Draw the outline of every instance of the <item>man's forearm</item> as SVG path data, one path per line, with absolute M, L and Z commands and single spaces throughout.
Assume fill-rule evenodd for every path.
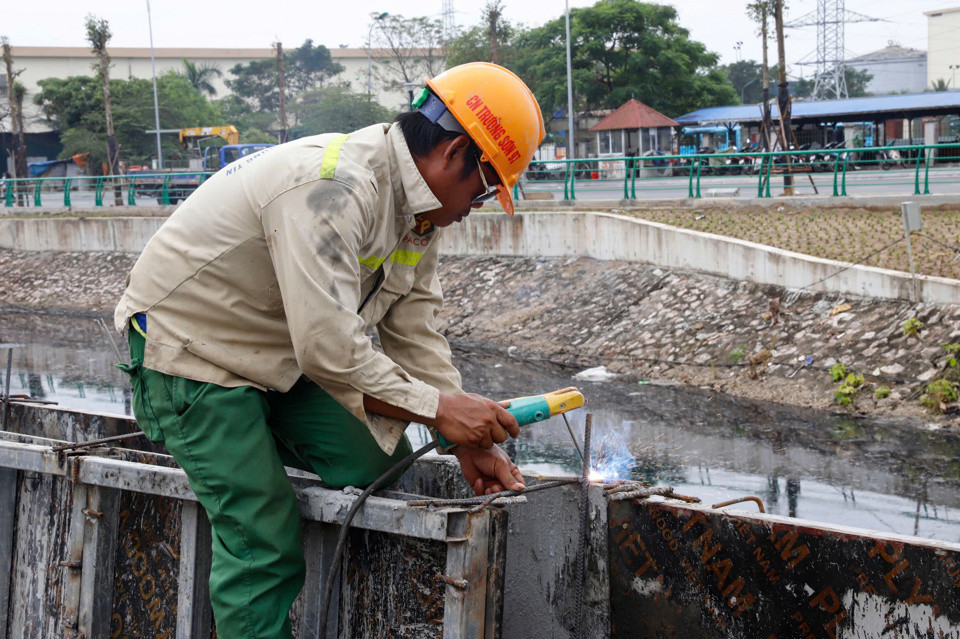
M 364 394 L 363 401 L 364 409 L 369 412 L 407 421 L 411 421 L 423 424 L 429 427 L 435 427 L 436 423 L 436 418 L 430 418 L 420 415 L 415 414 L 405 409 L 395 406 L 369 395 Z

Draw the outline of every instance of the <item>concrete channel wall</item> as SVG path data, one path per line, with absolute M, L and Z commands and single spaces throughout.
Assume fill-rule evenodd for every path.
M 444 255 L 563 256 L 584 256 L 602 260 L 640 261 L 668 268 L 688 269 L 763 284 L 857 296 L 911 300 L 913 293 L 911 275 L 900 272 L 821 259 L 736 239 L 677 228 L 612 213 L 572 210 L 519 212 L 512 218 L 496 212 L 477 212 L 443 235 L 442 246 Z M 139 252 L 166 218 L 160 217 L 74 217 L 0 218 L 0 248 L 28 251 L 102 251 Z M 916 281 L 921 301 L 940 304 L 960 304 L 960 280 L 920 275 Z
M 443 254 L 477 255 L 541 256 L 545 257 L 584 256 L 597 259 L 648 262 L 662 267 L 689 269 L 756 283 L 829 292 L 845 295 L 912 300 L 911 275 L 896 271 L 864 266 L 849 267 L 848 263 L 816 258 L 737 239 L 682 229 L 612 213 L 571 211 L 563 212 L 517 212 L 513 219 L 498 213 L 473 213 L 463 223 L 463 227 L 444 234 L 442 246 Z M 945 278 L 920 276 L 918 283 L 921 301 L 942 304 L 960 304 L 960 281 Z

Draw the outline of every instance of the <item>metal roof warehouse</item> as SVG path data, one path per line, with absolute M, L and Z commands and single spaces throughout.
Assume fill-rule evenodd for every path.
M 875 96 L 821 101 L 793 101 L 791 119 L 795 125 L 822 122 L 876 122 L 894 119 L 911 119 L 926 116 L 960 115 L 960 91 L 950 91 L 900 95 Z M 760 104 L 704 108 L 675 118 L 676 122 L 684 127 L 737 122 L 742 123 L 759 123 L 762 117 Z M 779 111 L 775 98 L 771 102 L 771 117 L 779 119 Z

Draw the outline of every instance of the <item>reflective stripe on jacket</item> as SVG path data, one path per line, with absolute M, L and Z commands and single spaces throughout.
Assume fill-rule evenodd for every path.
M 425 417 L 435 417 L 440 392 L 461 393 L 459 373 L 452 367 L 448 342 L 434 327 L 443 299 L 437 275 L 439 230 L 413 216 L 441 206 L 419 173 L 398 126 L 374 125 L 346 136 L 330 134 L 301 139 L 239 159 L 208 179 L 170 217 L 148 243 L 129 276 L 127 288 L 114 314 L 118 331 L 135 312 L 147 313 L 148 326 L 144 365 L 160 372 L 229 387 L 245 385 L 287 391 L 303 373 L 312 379 L 369 426 L 382 449 L 391 454 L 407 424 L 363 411 L 364 393 Z M 376 326 L 384 352 L 376 351 L 365 331 Z

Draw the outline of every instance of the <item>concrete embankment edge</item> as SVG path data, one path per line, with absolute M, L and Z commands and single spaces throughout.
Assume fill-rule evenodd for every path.
M 608 212 L 570 210 L 564 211 L 524 211 L 511 218 L 496 212 L 473 213 L 463 223 L 443 234 L 442 253 L 450 255 L 486 255 L 554 257 L 581 256 L 604 260 L 622 260 L 644 262 L 664 267 L 686 269 L 781 287 L 894 300 L 912 300 L 911 275 L 900 272 L 816 258 L 740 240 L 672 227 Z M 96 251 L 139 252 L 164 221 L 163 217 L 68 217 L 0 218 L 0 248 L 27 251 Z M 920 301 L 938 304 L 960 304 L 960 281 L 930 276 L 917 277 Z
M 454 255 L 490 255 L 554 257 L 583 256 L 597 259 L 645 262 L 662 267 L 688 269 L 752 282 L 789 288 L 886 299 L 912 300 L 911 275 L 900 272 L 816 258 L 745 241 L 673 227 L 612 213 L 571 211 L 559 212 L 538 212 L 526 211 L 511 217 L 494 213 L 472 213 L 459 228 L 443 235 L 442 253 Z M 960 304 L 960 281 L 940 277 L 918 276 L 920 301 L 939 304 Z

